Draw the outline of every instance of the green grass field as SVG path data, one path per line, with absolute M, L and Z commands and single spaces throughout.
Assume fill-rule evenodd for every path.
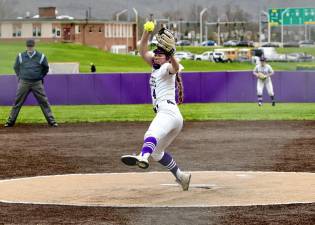
M 90 63 L 93 62 L 97 68 L 97 72 L 149 72 L 150 68 L 139 56 L 111 54 L 98 49 L 80 45 L 78 44 L 52 43 L 38 43 L 37 47 L 39 51 L 43 52 L 48 58 L 49 62 L 80 62 L 80 72 L 82 73 L 90 71 Z M 223 71 L 246 70 L 252 70 L 254 66 L 249 63 L 224 63 L 226 64 L 197 61 L 183 60 L 181 62 L 184 66 L 186 72 L 191 71 Z M 14 72 L 12 68 L 16 57 L 17 53 L 25 50 L 24 42 L 6 43 L 0 43 L 0 74 L 13 74 Z M 307 65 L 314 64 L 314 62 L 309 63 L 271 63 L 271 64 L 275 70 L 295 70 L 297 65 Z M 301 48 L 297 49 L 279 49 L 279 52 L 283 53 L 288 52 L 306 52 L 315 56 L 315 48 Z M 207 47 L 178 47 L 178 50 L 188 50 L 194 53 L 200 53 L 213 48 Z
M 185 104 L 180 106 L 180 109 L 184 117 L 185 121 L 223 120 L 315 120 L 315 103 L 279 103 L 276 107 L 272 107 L 269 103 L 265 103 L 262 107 L 258 107 L 255 103 L 208 103 L 206 104 Z M 123 121 L 151 121 L 155 114 L 153 113 L 151 105 L 146 104 L 144 105 L 91 105 L 69 106 L 53 106 L 52 109 L 55 116 L 59 123 L 96 122 Z M 18 123 L 46 123 L 45 119 L 39 107 L 37 106 L 23 106 L 17 122 Z M 0 123 L 4 123 L 10 111 L 10 107 L 1 106 L 0 109 Z
M 302 47 L 298 48 L 276 48 L 276 51 L 281 54 L 297 53 L 297 52 L 310 54 L 314 56 L 315 56 L 315 47 Z M 177 50 L 180 51 L 189 51 L 195 54 L 200 54 L 206 51 L 213 51 L 213 49 L 218 48 L 220 47 L 214 46 L 216 47 L 211 46 L 207 47 L 201 46 L 196 47 L 194 46 L 180 46 L 182 47 L 177 47 Z

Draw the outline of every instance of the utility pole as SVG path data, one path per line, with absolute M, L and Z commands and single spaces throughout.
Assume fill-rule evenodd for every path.
M 284 25 L 283 27 L 284 21 L 283 22 L 284 18 L 284 14 L 291 8 L 288 8 L 284 10 L 281 14 L 281 42 L 283 47 L 283 40 L 284 42 L 283 38 L 284 40 L 283 35 L 283 29 Z

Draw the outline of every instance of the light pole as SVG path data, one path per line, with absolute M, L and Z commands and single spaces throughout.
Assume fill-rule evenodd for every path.
M 200 43 L 202 43 L 202 38 L 203 40 L 202 35 L 202 18 L 203 14 L 207 11 L 207 8 L 203 8 L 203 9 L 200 13 Z
M 128 11 L 128 9 L 125 9 L 117 13 L 116 14 L 116 21 L 119 21 L 119 16 L 124 13 Z
M 138 40 L 138 35 L 139 37 L 138 32 L 138 12 L 134 7 L 133 10 L 135 14 L 136 29 L 136 43 Z
M 283 46 L 283 27 L 284 21 L 283 20 L 284 14 L 291 8 L 288 8 L 284 10 L 281 14 L 281 38 L 282 48 Z
M 220 18 L 218 18 L 218 19 L 217 23 L 218 21 L 217 26 L 217 44 L 220 45 L 221 44 L 220 41 Z
M 271 41 L 271 30 L 270 32 L 271 28 L 269 14 L 267 12 L 263 11 L 262 10 L 262 14 L 263 14 L 267 17 L 268 29 L 268 43 L 272 42 Z

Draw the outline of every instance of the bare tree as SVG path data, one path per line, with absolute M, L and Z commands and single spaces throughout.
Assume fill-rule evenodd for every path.
M 199 5 L 196 5 L 195 3 L 191 5 L 190 10 L 189 12 L 188 10 L 188 20 L 197 21 L 199 21 L 199 17 L 200 13 L 204 7 L 203 7 Z M 208 16 L 207 11 L 204 15 L 205 19 Z
M 167 11 L 162 13 L 163 18 L 170 18 L 170 20 L 179 20 L 184 17 L 182 13 L 182 11 L 175 10 L 177 11 Z
M 219 11 L 217 7 L 214 5 L 212 5 L 209 10 L 209 13 L 208 20 L 211 22 L 217 21 L 219 17 L 219 12 L 217 11 Z
M 245 11 L 237 5 L 226 4 L 224 8 L 225 9 L 224 16 L 225 17 L 224 20 L 228 22 L 238 21 L 242 21 L 247 22 L 251 19 L 251 15 Z M 245 27 L 246 27 L 245 24 L 235 24 L 231 23 L 233 24 L 226 24 L 225 27 L 226 32 L 227 30 L 228 36 L 229 37 L 231 37 L 239 39 L 239 38 L 242 39 L 244 38 L 244 33 L 246 32 Z M 235 36 L 239 36 L 238 38 Z M 233 29 L 233 33 L 232 31 Z
M 251 15 L 250 14 L 246 12 L 241 8 L 237 5 L 235 8 L 235 12 L 234 10 L 233 16 L 235 20 L 244 21 L 249 21 L 251 19 Z

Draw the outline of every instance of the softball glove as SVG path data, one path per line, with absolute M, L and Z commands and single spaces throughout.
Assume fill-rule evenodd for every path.
M 175 51 L 176 51 L 175 44 L 175 38 L 172 32 L 169 30 L 165 28 L 162 28 L 158 33 L 156 36 L 157 42 L 158 42 L 157 46 L 165 50 L 168 55 L 170 56 L 174 55 Z

